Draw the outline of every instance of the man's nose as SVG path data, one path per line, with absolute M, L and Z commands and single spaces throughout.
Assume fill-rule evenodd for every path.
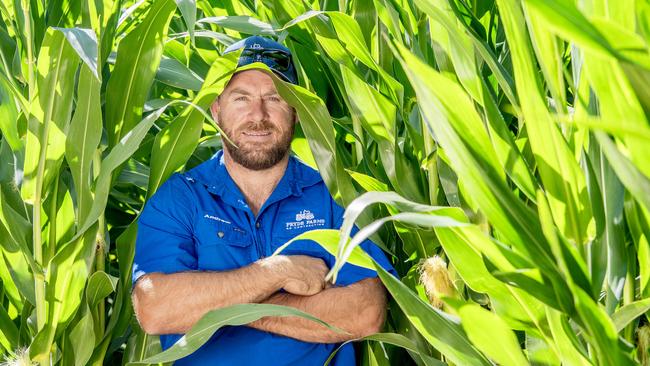
M 268 112 L 266 104 L 263 98 L 254 98 L 251 105 L 250 116 L 253 121 L 259 122 L 268 119 Z

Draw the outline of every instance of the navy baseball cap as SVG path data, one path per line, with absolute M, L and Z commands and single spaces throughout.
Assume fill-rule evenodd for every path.
M 295 67 L 293 63 L 290 49 L 271 39 L 259 36 L 251 36 L 235 43 L 226 48 L 224 54 L 230 53 L 240 49 L 243 49 L 239 59 L 237 67 L 243 66 L 257 62 L 262 62 L 284 80 L 297 85 L 298 81 Z

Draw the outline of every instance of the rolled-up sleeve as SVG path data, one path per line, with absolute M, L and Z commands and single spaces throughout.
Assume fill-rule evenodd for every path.
M 336 284 L 346 286 L 364 279 L 378 276 L 376 271 L 357 266 L 347 262 L 338 273 Z M 361 248 L 375 260 L 381 267 L 394 276 L 398 278 L 398 274 L 382 250 L 375 243 L 367 239 L 360 244 Z M 344 209 L 332 199 L 332 208 L 334 228 L 339 229 L 343 222 Z M 354 236 L 359 230 L 355 224 L 350 235 Z
M 132 274 L 133 284 L 145 274 L 154 272 L 171 273 L 197 269 L 197 260 L 192 232 L 195 213 L 195 206 L 191 191 L 185 178 L 178 174 L 174 174 L 169 180 L 164 183 L 148 201 L 138 220 L 138 228 Z

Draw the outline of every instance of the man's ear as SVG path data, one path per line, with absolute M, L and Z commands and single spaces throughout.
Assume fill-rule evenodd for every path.
M 218 116 L 219 108 L 219 98 L 218 96 L 212 104 L 211 103 L 210 109 L 212 117 L 216 122 L 219 122 L 217 116 Z

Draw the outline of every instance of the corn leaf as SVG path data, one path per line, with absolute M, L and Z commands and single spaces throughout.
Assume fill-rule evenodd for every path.
M 128 364 L 129 366 L 146 365 L 153 363 L 168 362 L 177 360 L 190 354 L 210 339 L 213 334 L 223 326 L 233 326 L 244 325 L 266 316 L 298 316 L 321 324 L 335 331 L 341 331 L 308 314 L 293 308 L 289 307 L 271 304 L 238 304 L 208 312 L 180 339 L 171 347 L 161 353 L 148 358 L 140 362 L 133 362 Z
M 161 0 L 153 2 L 145 19 L 137 28 L 120 41 L 115 67 L 106 87 L 106 104 L 112 107 L 106 110 L 105 120 L 108 136 L 109 147 L 115 146 L 136 124 L 140 120 L 145 102 L 160 62 L 163 50 L 163 38 L 167 35 L 168 24 L 176 8 L 173 0 Z

